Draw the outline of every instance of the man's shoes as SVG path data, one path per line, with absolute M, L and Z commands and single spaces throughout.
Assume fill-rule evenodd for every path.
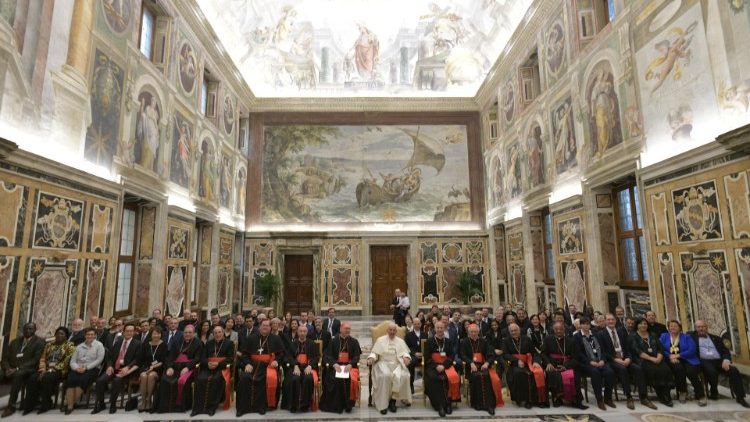
M 706 397 L 702 397 L 697 400 L 699 406 L 701 407 L 705 407 L 707 404 L 707 402 Z
M 23 409 L 22 415 L 25 416 L 29 414 L 34 410 L 32 409 L 25 409 L 24 411 Z
M 543 402 L 538 404 L 538 407 L 543 408 L 549 408 L 550 406 L 548 402 Z
M 489 408 L 488 410 L 488 414 L 494 416 L 495 414 L 495 409 L 493 408 Z
M 640 400 L 640 404 L 653 410 L 657 410 L 657 408 L 648 398 L 644 398 Z
M 261 407 L 263 408 L 259 409 L 259 413 L 260 415 L 264 415 L 266 413 L 266 409 L 265 407 Z
M 442 418 L 446 417 L 446 413 L 444 409 L 439 409 L 438 412 L 439 417 Z
M 601 410 L 606 411 L 607 409 L 603 400 L 598 400 L 597 403 L 598 408 Z
M 69 408 L 66 408 L 64 412 L 65 415 L 70 415 L 72 413 L 73 409 Z
M 529 409 L 533 408 L 532 407 L 532 405 L 530 401 L 528 401 L 524 403 L 524 408 Z
M 635 410 L 634 401 L 632 398 L 628 398 L 626 402 L 626 407 L 631 410 Z
M 236 417 L 239 418 L 245 413 L 242 413 L 238 411 L 236 414 Z
M 611 398 L 608 398 L 603 400 L 605 404 L 609 407 L 614 408 L 616 408 L 616 406 L 614 403 Z
M 15 412 L 15 408 L 12 406 L 7 406 L 4 410 L 2 414 L 2 418 L 4 418 L 10 416 Z
M 396 401 L 392 399 L 389 402 L 388 410 L 393 413 L 395 413 L 397 410 L 396 405 Z
M 352 408 L 346 408 L 344 409 L 346 413 L 350 413 L 352 412 Z
M 192 417 L 194 417 L 198 415 L 198 411 L 197 410 L 193 410 L 190 415 Z
M 750 408 L 750 403 L 749 405 L 745 399 L 746 398 L 739 398 L 736 400 L 738 404 L 745 408 Z
M 110 405 L 109 412 L 111 414 L 112 414 L 116 413 L 117 407 L 116 409 L 116 405 Z
M 685 404 L 687 400 L 687 392 L 679 392 L 678 395 L 678 399 L 681 404 Z
M 388 409 L 384 409 L 380 411 L 381 416 L 382 415 L 386 415 L 388 411 Z
M 719 396 L 718 391 L 711 391 L 711 392 L 708 397 L 711 400 L 719 400 Z
M 209 409 L 207 413 L 208 413 L 209 416 L 214 416 L 215 412 L 215 409 Z
M 51 410 L 51 407 L 44 406 L 40 407 L 36 414 L 38 414 L 40 415 L 45 413 L 50 410 Z
M 447 415 L 451 415 L 452 413 L 452 404 L 450 403 L 448 403 L 445 408 L 445 412 Z
M 560 407 L 562 405 L 562 401 L 559 399 L 553 399 L 552 406 L 556 408 Z
M 92 414 L 97 414 L 101 412 L 104 408 L 103 404 L 99 403 L 96 403 L 91 413 Z
M 574 406 L 571 406 L 580 410 L 586 410 L 589 408 L 588 406 L 583 404 L 582 402 L 579 402 L 572 405 Z

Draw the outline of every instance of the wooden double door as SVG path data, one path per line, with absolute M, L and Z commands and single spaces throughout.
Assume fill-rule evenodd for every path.
M 283 312 L 291 312 L 294 316 L 299 315 L 303 311 L 308 312 L 313 309 L 313 255 L 284 255 L 284 289 L 283 293 L 284 297 L 283 304 L 284 302 Z
M 396 245 L 379 245 L 370 247 L 372 280 L 371 279 L 372 296 L 372 313 L 375 315 L 383 315 L 392 314 L 390 307 L 393 297 L 394 290 L 397 288 L 403 291 L 407 291 L 407 276 L 408 246 Z

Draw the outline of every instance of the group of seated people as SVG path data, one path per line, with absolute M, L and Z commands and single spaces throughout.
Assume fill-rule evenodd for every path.
M 337 319 L 333 307 L 324 318 L 303 312 L 298 319 L 288 313 L 281 319 L 253 310 L 222 319 L 214 309 L 209 320 L 199 322 L 196 313 L 186 310 L 181 319 L 163 314 L 156 308 L 149 319 L 138 322 L 99 319 L 91 316 L 89 328 L 78 318 L 68 327 L 59 327 L 49 343 L 37 335 L 34 322 L 23 325 L 23 334 L 10 342 L 3 354 L 1 374 L 12 382 L 9 400 L 2 417 L 10 416 L 19 405 L 24 415 L 36 410 L 40 414 L 50 410 L 61 382 L 64 393 L 61 409 L 69 415 L 87 390 L 95 396 L 93 414 L 106 410 L 105 395 L 109 395 L 109 413 L 115 413 L 122 394 L 136 387 L 141 394 L 127 401 L 126 409 L 162 413 L 190 411 L 191 415 L 214 414 L 220 405 L 229 410 L 234 393 L 237 416 L 280 408 L 295 412 L 315 411 L 350 412 L 360 396 L 358 363 L 362 352 L 349 324 Z M 727 374 L 736 402 L 748 408 L 741 376 L 721 338 L 708 333 L 709 326 L 696 320 L 694 332 L 685 333 L 677 320 L 662 325 L 651 310 L 642 318 L 625 317 L 622 307 L 613 314 L 579 314 L 573 306 L 528 317 L 525 310 L 499 307 L 492 316 L 486 308 L 467 316 L 446 307 L 404 318 L 405 340 L 397 336 L 397 324 L 391 323 L 385 336 L 374 340 L 371 353 L 366 356 L 372 378 L 372 403 L 380 413 L 395 412 L 397 399 L 410 406 L 416 367 L 424 363 L 423 382 L 425 394 L 441 418 L 452 412 L 454 402 L 461 401 L 460 386 L 462 377 L 468 381 L 470 407 L 494 414 L 494 409 L 503 405 L 503 381 L 513 402 L 527 408 L 569 405 L 585 410 L 581 392 L 582 379 L 589 378 L 599 409 L 615 408 L 611 393 L 619 381 L 630 409 L 635 409 L 631 384 L 635 385 L 641 404 L 656 410 L 647 393 L 650 385 L 663 405 L 672 406 L 672 388 L 680 402 L 687 400 L 687 380 L 691 382 L 698 405 L 705 406 L 707 397 L 716 401 L 719 374 Z M 710 389 L 704 392 L 701 372 Z
M 451 377 L 455 386 L 460 380 L 453 372 L 468 371 L 471 407 L 494 414 L 494 408 L 502 405 L 501 383 L 496 378 L 504 379 L 510 391 L 511 400 L 527 408 L 534 406 L 548 407 L 550 400 L 555 408 L 565 403 L 583 410 L 581 390 L 582 378 L 590 379 L 598 409 L 616 408 L 612 395 L 617 383 L 622 387 L 628 409 L 634 409 L 634 386 L 641 404 L 652 409 L 658 409 L 648 397 L 648 386 L 652 387 L 660 403 L 672 408 L 672 389 L 676 390 L 676 398 L 683 404 L 687 399 L 687 379 L 692 385 L 698 406 L 706 406 L 707 399 L 718 400 L 718 374 L 727 374 L 732 392 L 740 406 L 748 407 L 740 373 L 732 363 L 731 354 L 721 338 L 708 332 L 709 328 L 704 321 L 695 321 L 694 331 L 684 332 L 680 321 L 670 321 L 666 326 L 656 321 L 656 313 L 648 310 L 642 318 L 626 317 L 624 308 L 618 306 L 614 314 L 603 314 L 590 309 L 584 314 L 571 305 L 567 310 L 544 311 L 529 317 L 524 309 L 514 310 L 500 305 L 492 316 L 487 308 L 477 310 L 471 317 L 446 307 L 433 306 L 428 313 L 420 311 L 413 317 L 407 315 L 403 322 L 407 331 L 405 342 L 409 350 L 408 366 L 413 368 L 425 360 L 424 386 L 434 408 L 443 416 L 451 411 L 450 397 Z M 704 376 L 710 390 L 705 392 L 700 373 Z M 427 341 L 424 354 L 419 343 Z M 411 368 L 411 381 L 413 386 L 414 372 Z

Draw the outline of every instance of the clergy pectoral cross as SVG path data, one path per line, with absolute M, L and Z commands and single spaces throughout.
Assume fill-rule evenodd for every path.
M 264 349 L 262 347 L 258 349 L 258 353 L 261 354 L 262 354 Z

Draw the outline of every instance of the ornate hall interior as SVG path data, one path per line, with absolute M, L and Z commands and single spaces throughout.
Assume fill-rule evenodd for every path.
M 435 336 L 431 317 L 448 308 L 483 331 L 499 307 L 513 315 L 546 313 L 551 323 L 559 307 L 572 334 L 586 320 L 601 331 L 610 312 L 628 339 L 638 338 L 637 327 L 627 328 L 624 317 L 658 322 L 691 334 L 703 322 L 738 378 L 719 377 L 718 400 L 700 401 L 702 388 L 687 382 L 687 403 L 674 391 L 674 408 L 657 403 L 655 389 L 648 391 L 658 410 L 633 402 L 622 386 L 615 385 L 616 407 L 605 410 L 592 380 L 581 379 L 586 395 L 582 408 L 516 405 L 505 370 L 499 369 L 505 404 L 492 413 L 471 409 L 467 374 L 465 396 L 446 419 L 536 421 L 750 421 L 736 382 L 750 386 L 750 52 L 750 0 L 0 0 L 0 409 L 16 408 L 5 420 L 52 421 L 237 420 L 240 392 L 230 394 L 231 408 L 192 417 L 190 412 L 147 413 L 125 408 L 97 413 L 93 386 L 69 414 L 64 414 L 64 379 L 55 379 L 55 409 L 22 415 L 23 389 L 16 399 L 14 361 L 24 358 L 29 322 L 39 337 L 52 345 L 61 326 L 70 334 L 99 319 L 114 351 L 124 323 L 148 321 L 168 331 L 161 315 L 198 321 L 246 318 L 251 310 L 296 318 L 304 313 L 327 320 L 331 308 L 362 346 L 359 405 L 344 414 L 279 410 L 241 415 L 241 419 L 304 420 L 436 420 L 438 415 L 425 396 L 425 367 L 417 367 L 412 405 L 384 415 L 371 401 L 374 368 L 367 361 L 386 320 L 399 319 L 398 288 L 408 299 L 409 318 L 423 311 L 431 328 L 422 348 Z M 138 400 L 145 387 L 126 383 L 124 401 Z M 694 333 L 696 353 L 703 353 L 705 343 Z M 107 355 L 120 368 L 127 344 L 117 358 Z M 238 362 L 244 349 L 234 334 Z M 240 386 L 241 365 L 230 382 Z M 716 388 L 701 371 L 700 383 Z M 487 320 L 474 316 L 488 309 Z

